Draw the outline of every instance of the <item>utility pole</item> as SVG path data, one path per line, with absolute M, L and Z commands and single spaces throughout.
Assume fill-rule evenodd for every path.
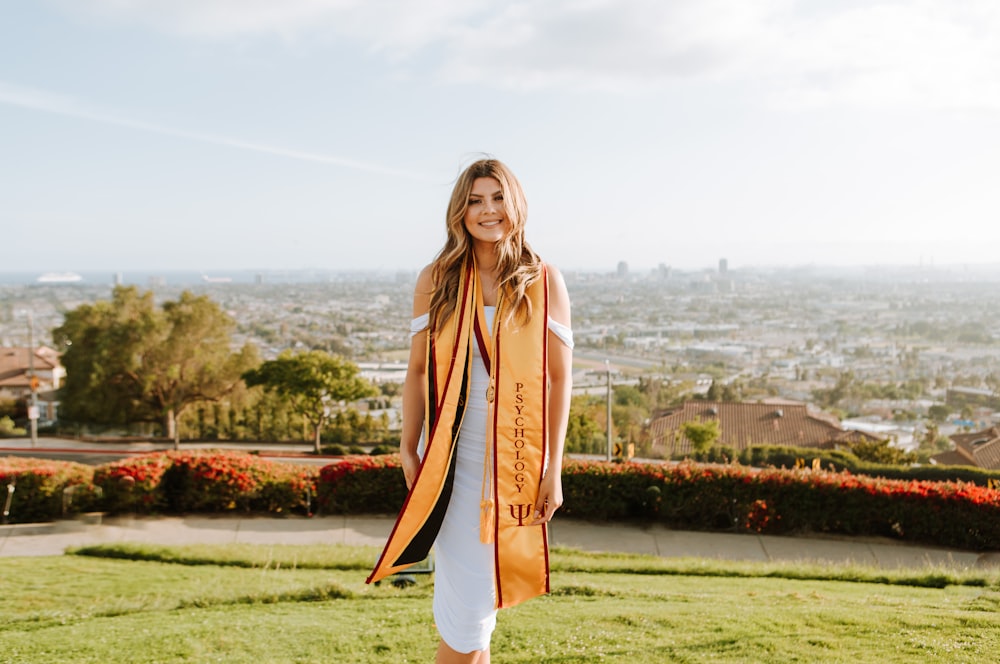
M 30 391 L 31 396 L 28 411 L 29 425 L 30 423 L 31 447 L 33 448 L 37 446 L 37 430 L 38 412 L 37 391 L 38 383 L 35 372 L 35 356 L 33 326 L 33 316 L 31 312 L 28 312 L 29 333 L 28 350 L 28 367 Z
M 607 401 L 607 443 L 606 460 L 611 462 L 613 455 L 613 449 L 612 432 L 613 428 L 612 415 L 612 385 L 610 363 L 608 359 L 606 359 Z

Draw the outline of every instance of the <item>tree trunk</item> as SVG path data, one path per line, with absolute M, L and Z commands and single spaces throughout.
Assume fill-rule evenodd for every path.
M 177 424 L 173 409 L 169 409 L 165 415 L 163 424 L 165 435 L 165 437 L 175 442 L 175 449 L 178 449 L 177 430 Z
M 321 454 L 321 438 L 322 422 L 315 425 L 314 446 L 314 450 L 317 455 Z
M 180 413 L 171 409 L 170 414 L 173 433 L 174 450 L 180 450 L 179 429 L 179 419 Z

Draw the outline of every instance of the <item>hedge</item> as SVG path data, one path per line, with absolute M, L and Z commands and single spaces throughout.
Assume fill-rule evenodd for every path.
M 374 456 L 358 455 L 346 458 L 338 463 L 325 466 L 320 471 L 318 490 L 318 506 L 323 513 L 338 514 L 382 514 L 398 512 L 406 497 L 407 492 L 399 454 Z
M 795 468 L 758 469 L 736 464 L 652 464 L 567 461 L 563 471 L 564 515 L 581 519 L 660 523 L 671 528 L 778 534 L 821 533 L 883 537 L 970 550 L 1000 550 L 1000 490 L 967 482 L 940 482 L 879 478 L 823 469 L 821 463 Z M 356 514 L 394 514 L 407 497 L 399 455 L 359 455 L 322 467 L 279 463 L 243 453 L 207 450 L 147 454 L 92 468 L 79 464 L 34 459 L 0 458 L 0 482 L 17 481 L 10 519 L 16 522 L 50 520 L 69 513 L 91 510 L 144 513 L 233 512 Z M 64 496 L 73 497 L 64 507 Z
M 714 463 L 725 463 L 735 460 L 744 465 L 757 467 L 792 468 L 802 465 L 811 465 L 816 459 L 823 469 L 840 471 L 847 470 L 854 474 L 891 479 L 937 481 L 969 482 L 986 487 L 1000 485 L 1000 472 L 971 466 L 935 465 L 901 466 L 863 461 L 849 451 L 779 446 L 753 446 L 737 452 L 729 447 L 713 447 L 707 453 L 691 455 L 694 461 Z
M 846 471 L 834 472 L 810 467 L 786 469 L 756 469 L 738 465 L 717 465 L 686 462 L 675 464 L 652 464 L 567 461 L 563 473 L 564 503 L 560 511 L 566 516 L 587 520 L 653 522 L 679 529 L 788 534 L 827 533 L 860 536 L 882 536 L 900 540 L 973 550 L 1000 550 L 1000 491 L 966 482 L 907 481 L 859 476 Z M 322 468 L 319 484 L 320 506 L 325 513 L 396 513 L 406 498 L 398 455 L 373 458 L 363 457 Z
M 0 459 L 0 506 L 6 505 L 8 494 L 11 499 L 9 521 L 14 523 L 42 521 L 96 509 L 100 503 L 100 491 L 93 483 L 94 469 L 90 466 L 72 462 L 29 458 L 5 457 Z M 13 494 L 9 494 L 8 486 L 14 486 Z
M 1000 550 L 1000 491 L 966 482 L 936 482 L 875 478 L 807 467 L 794 469 L 756 469 L 738 465 L 710 465 L 685 462 L 673 465 L 625 463 L 570 463 L 563 470 L 564 514 L 586 519 L 655 521 L 676 529 L 723 530 L 777 534 L 825 533 L 861 536 L 882 536 L 908 541 L 973 550 Z
M 148 513 L 224 512 L 313 513 L 318 472 L 314 466 L 276 462 L 245 453 L 218 450 L 190 451 L 150 453 L 99 466 L 94 473 L 94 482 L 105 490 L 104 510 L 113 513 L 127 512 Z

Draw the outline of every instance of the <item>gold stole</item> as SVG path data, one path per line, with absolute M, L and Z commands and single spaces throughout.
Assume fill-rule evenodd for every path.
M 516 318 L 507 323 L 502 294 L 496 308 L 492 330 L 487 330 L 477 269 L 469 259 L 459 285 L 459 299 L 453 316 L 428 337 L 428 390 L 424 455 L 419 472 L 378 562 L 367 583 L 378 581 L 426 558 L 441 525 L 450 496 L 454 473 L 454 452 L 468 397 L 472 356 L 470 344 L 478 342 L 482 356 L 488 360 L 490 383 L 487 395 L 471 395 L 475 400 L 486 397 L 489 403 L 484 478 L 482 540 L 493 544 L 498 609 L 508 607 L 549 591 L 547 526 L 530 526 L 547 453 L 547 341 L 548 293 L 545 272 L 526 290 L 532 305 L 532 317 L 526 324 Z

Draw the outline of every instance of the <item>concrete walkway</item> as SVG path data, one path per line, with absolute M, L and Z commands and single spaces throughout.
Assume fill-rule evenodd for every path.
M 933 567 L 953 569 L 1000 568 L 1000 553 L 978 553 L 904 544 L 878 539 L 824 539 L 743 534 L 675 531 L 659 526 L 616 525 L 585 522 L 556 518 L 550 526 L 550 544 L 587 551 L 636 553 L 670 557 L 690 557 L 746 561 L 794 561 L 830 564 L 861 564 L 883 568 L 920 568 Z M 106 517 L 90 515 L 56 523 L 0 526 L 0 557 L 61 555 L 67 547 L 108 543 L 131 542 L 159 544 L 341 544 L 382 546 L 393 525 L 392 517 L 289 517 L 285 518 L 208 516 L 162 517 Z

